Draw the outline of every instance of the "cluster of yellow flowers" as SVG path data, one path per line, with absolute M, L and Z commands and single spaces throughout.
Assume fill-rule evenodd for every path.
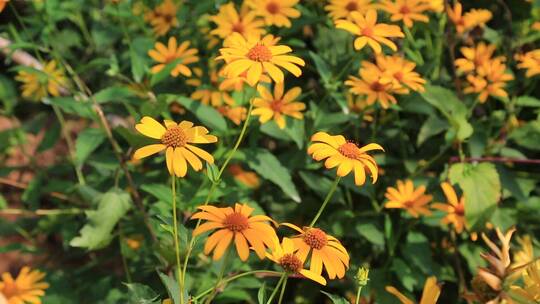
M 3 273 L 0 282 L 0 303 L 4 304 L 22 304 L 26 303 L 41 304 L 41 297 L 45 294 L 45 290 L 50 286 L 41 280 L 45 277 L 45 274 L 37 270 L 32 270 L 28 267 L 23 267 L 16 278 L 14 279 L 10 273 Z
M 521 69 L 526 69 L 526 77 L 533 77 L 540 74 L 540 49 L 536 49 L 522 54 L 516 54 L 516 60 L 520 63 L 516 66 Z
M 52 96 L 59 96 L 61 89 L 67 87 L 68 81 L 63 71 L 57 66 L 57 62 L 55 60 L 51 60 L 42 67 L 31 68 L 27 67 L 19 71 L 15 79 L 22 82 L 22 96 L 29 99 L 40 100 L 49 94 Z

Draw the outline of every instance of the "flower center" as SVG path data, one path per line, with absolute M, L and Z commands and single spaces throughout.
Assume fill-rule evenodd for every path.
M 373 36 L 373 29 L 371 27 L 367 27 L 363 29 L 362 28 L 361 35 L 369 37 Z
M 358 10 L 358 5 L 356 1 L 350 1 L 345 7 L 346 10 L 351 12 L 354 11 Z
M 165 23 L 169 24 L 167 23 L 172 23 L 174 16 L 172 15 L 166 14 L 162 16 L 165 22 Z
M 376 92 L 381 92 L 385 91 L 385 86 L 381 83 L 378 81 L 374 81 L 370 86 L 371 90 L 375 91 Z
M 275 2 L 269 2 L 266 7 L 266 9 L 269 13 L 273 15 L 279 13 L 280 9 L 279 5 Z
M 270 61 L 271 57 L 272 59 L 272 54 L 269 48 L 263 45 L 259 44 L 257 44 L 248 51 L 247 57 L 253 61 L 264 62 Z
M 395 73 L 394 72 L 393 77 L 399 81 L 402 81 L 403 79 L 403 73 L 400 71 Z
M 237 32 L 241 34 L 245 33 L 244 32 L 244 24 L 243 26 L 242 22 L 238 22 L 234 24 L 233 23 L 232 30 L 233 32 Z
M 465 215 L 464 205 L 460 204 L 458 204 L 455 208 L 454 212 L 456 215 L 463 216 Z
M 165 132 L 161 138 L 161 142 L 166 146 L 175 148 L 178 147 L 182 147 L 186 145 L 187 143 L 187 136 L 183 130 L 179 127 L 176 127 L 169 129 Z
M 239 232 L 249 228 L 248 218 L 242 214 L 234 212 L 235 213 L 228 214 L 223 223 L 226 228 L 234 232 Z
M 275 112 L 281 112 L 282 107 L 283 105 L 283 101 L 281 100 L 273 100 L 270 104 L 270 108 Z
M 357 159 L 360 154 L 358 151 L 359 150 L 356 144 L 355 144 L 351 142 L 347 142 L 339 147 L 338 150 L 342 155 L 348 158 L 353 159 Z
M 405 15 L 410 13 L 412 11 L 407 7 L 409 6 L 402 6 L 400 9 L 400 13 L 404 14 Z
M 321 249 L 325 246 L 326 246 L 328 242 L 326 234 L 323 230 L 316 228 L 308 228 L 303 237 L 304 242 L 309 246 L 314 249 Z
M 294 255 L 289 253 L 284 255 L 280 258 L 279 263 L 285 271 L 286 271 L 290 273 L 299 273 L 299 272 L 302 268 L 302 263 L 299 258 Z

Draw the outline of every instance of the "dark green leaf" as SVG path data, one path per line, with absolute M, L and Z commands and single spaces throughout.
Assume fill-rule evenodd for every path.
M 94 129 L 90 128 L 91 129 L 86 129 L 81 132 L 77 138 L 75 145 L 76 155 L 77 164 L 81 165 L 85 162 L 89 155 L 97 149 L 105 139 L 106 137 L 102 130 L 98 129 Z
M 130 284 L 125 284 L 128 289 L 129 303 L 132 304 L 156 304 L 160 303 L 158 295 L 148 286 L 142 284 L 136 283 L 132 283 Z
M 333 304 L 350 304 L 350 302 L 344 298 L 343 297 L 332 294 L 322 291 L 320 292 L 324 294 L 331 300 Z

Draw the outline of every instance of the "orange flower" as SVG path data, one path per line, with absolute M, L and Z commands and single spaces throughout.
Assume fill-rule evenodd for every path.
M 299 0 L 246 0 L 246 4 L 251 8 L 256 15 L 262 17 L 268 26 L 274 25 L 278 27 L 285 27 L 289 28 L 292 24 L 289 18 L 297 18 L 301 16 L 300 11 L 299 11 L 293 7 L 298 3 Z
M 506 66 L 502 61 L 502 59 L 495 59 L 486 63 L 477 69 L 477 75 L 473 75 L 471 74 L 467 76 L 468 86 L 464 88 L 464 93 L 475 93 L 479 94 L 477 98 L 482 103 L 487 101 L 488 96 L 507 98 L 508 94 L 505 90 L 506 83 L 514 78 L 512 74 L 506 74 Z
M 393 82 L 392 87 L 395 92 L 399 94 L 403 94 L 408 93 L 410 89 L 414 91 L 424 92 L 424 85 L 427 81 L 422 78 L 420 74 L 414 71 L 416 64 L 406 59 L 399 55 L 386 56 L 384 55 L 378 55 L 376 58 L 376 62 L 378 67 L 387 77 L 392 79 Z
M 330 0 L 328 5 L 325 6 L 325 10 L 328 11 L 328 15 L 334 20 L 345 19 L 351 19 L 351 13 L 356 11 L 362 14 L 366 13 L 368 9 L 372 9 L 373 5 L 370 0 Z
M 425 186 L 421 186 L 415 189 L 412 180 L 407 180 L 404 182 L 398 179 L 397 184 L 397 188 L 388 187 L 386 191 L 385 196 L 389 201 L 385 203 L 385 208 L 398 208 L 405 209 L 412 216 L 416 218 L 420 215 L 430 215 L 431 211 L 427 208 L 427 204 L 432 200 L 432 195 L 424 195 L 426 188 Z
M 247 171 L 243 169 L 241 165 L 237 164 L 233 164 L 226 167 L 229 172 L 234 178 L 234 179 L 250 188 L 255 188 L 259 187 L 260 183 L 259 179 L 256 173 L 251 171 Z
M 425 2 L 424 0 L 382 0 L 381 5 L 382 9 L 391 14 L 391 21 L 395 22 L 396 21 L 402 20 L 406 27 L 411 28 L 414 21 L 426 22 L 426 24 L 429 20 L 428 16 L 421 14 L 430 9 L 430 4 Z
M 50 285 L 42 281 L 46 274 L 37 270 L 32 270 L 28 267 L 23 267 L 15 279 L 10 275 L 12 274 L 6 272 L 2 274 L 0 284 L 0 300 L 4 300 L 1 304 L 22 304 L 27 303 L 38 304 L 42 303 L 40 297 L 45 296 L 45 291 Z
M 272 119 L 274 120 L 280 129 L 284 129 L 286 125 L 285 115 L 297 119 L 303 119 L 303 114 L 301 113 L 306 107 L 304 103 L 296 101 L 301 93 L 301 87 L 295 87 L 288 91 L 284 94 L 284 83 L 275 83 L 273 95 L 264 86 L 260 85 L 257 88 L 260 97 L 254 98 L 253 102 L 255 109 L 252 111 L 253 115 L 259 116 L 259 121 L 263 124 Z
M 170 76 L 176 77 L 180 74 L 188 77 L 192 75 L 190 68 L 186 65 L 199 61 L 199 57 L 197 56 L 198 50 L 194 48 L 189 49 L 190 43 L 189 41 L 184 41 L 179 47 L 175 37 L 169 37 L 168 44 L 167 48 L 163 43 L 159 42 L 155 43 L 155 49 L 148 50 L 148 55 L 153 59 L 159 63 L 151 68 L 151 72 L 155 74 L 159 73 L 166 65 L 178 59 L 181 59 L 176 66 L 171 71 Z
M 435 304 L 439 297 L 441 292 L 441 288 L 437 281 L 436 277 L 432 276 L 427 279 L 425 283 L 421 298 L 419 304 Z M 400 292 L 393 286 L 385 286 L 386 291 L 397 297 L 402 304 L 414 304 L 415 302 L 404 295 Z
M 465 197 L 463 196 L 458 200 L 456 193 L 452 186 L 448 182 L 443 182 L 441 186 L 446 197 L 448 202 L 446 203 L 435 203 L 431 206 L 436 209 L 441 210 L 448 214 L 442 219 L 441 223 L 445 225 L 453 224 L 454 228 L 457 233 L 461 233 L 465 226 Z
M 144 16 L 145 21 L 149 22 L 153 27 L 154 32 L 157 36 L 161 36 L 165 34 L 173 27 L 178 26 L 178 21 L 176 17 L 177 8 L 172 0 L 166 0 L 158 6 L 152 11 L 147 12 Z
M 217 28 L 209 32 L 213 35 L 217 35 L 221 38 L 226 38 L 234 32 L 244 35 L 261 35 L 265 33 L 264 27 L 264 22 L 256 17 L 255 12 L 249 10 L 247 5 L 243 4 L 239 14 L 237 11 L 233 2 L 231 2 L 220 6 L 218 14 L 210 17 L 210 20 L 216 24 Z
M 455 2 L 454 8 L 448 7 L 447 12 L 448 16 L 453 23 L 456 27 L 456 31 L 460 34 L 470 30 L 478 26 L 482 27 L 492 18 L 492 14 L 489 10 L 483 9 L 473 9 L 462 16 L 462 6 L 460 2 Z
M 455 60 L 455 65 L 458 71 L 464 73 L 469 73 L 474 71 L 489 62 L 496 48 L 496 45 L 486 44 L 481 42 L 474 47 L 462 47 L 460 50 L 464 57 L 465 58 L 459 58 Z
M 535 49 L 524 54 L 516 56 L 516 60 L 520 63 L 516 66 L 521 69 L 527 69 L 526 73 L 526 77 L 530 78 L 540 74 L 540 49 Z
M 218 229 L 208 237 L 204 247 L 204 254 L 208 254 L 213 251 L 213 259 L 217 260 L 221 258 L 233 240 L 237 253 L 242 261 L 248 260 L 250 248 L 254 250 L 260 259 L 264 259 L 266 252 L 266 248 L 272 249 L 278 241 L 274 228 L 266 222 L 275 222 L 266 215 L 257 215 L 251 216 L 254 209 L 245 204 L 236 203 L 234 209 L 230 207 L 220 208 L 209 205 L 197 207 L 202 211 L 194 214 L 190 219 L 201 219 L 207 221 L 196 228 L 193 232 L 193 237 L 208 231 Z

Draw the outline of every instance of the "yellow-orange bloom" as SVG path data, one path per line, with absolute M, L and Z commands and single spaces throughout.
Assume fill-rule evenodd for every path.
M 361 117 L 361 119 L 367 122 L 372 122 L 374 118 L 373 116 L 374 112 L 374 108 L 369 105 L 363 96 L 356 96 L 351 93 L 347 93 L 346 98 L 348 107 L 351 112 L 359 114 Z
M 392 88 L 395 93 L 401 94 L 405 94 L 409 92 L 408 88 L 415 91 L 423 92 L 426 80 L 422 78 L 420 74 L 414 71 L 416 66 L 414 62 L 407 60 L 399 55 L 386 56 L 384 55 L 377 55 L 376 60 L 377 66 L 387 77 L 392 79 Z
M 237 164 L 232 164 L 227 167 L 228 172 L 234 177 L 234 179 L 250 188 L 255 188 L 259 187 L 260 183 L 260 182 L 259 178 L 255 172 L 249 171 L 244 170 L 241 165 Z
M 295 100 L 301 95 L 301 87 L 295 87 L 291 89 L 284 94 L 284 83 L 275 83 L 273 95 L 265 86 L 259 85 L 257 88 L 260 97 L 254 98 L 253 102 L 255 108 L 252 112 L 253 114 L 259 116 L 259 121 L 263 124 L 272 119 L 274 120 L 280 129 L 284 129 L 286 125 L 285 116 L 289 116 L 295 119 L 303 119 L 303 114 L 301 113 L 306 107 L 304 103 Z
M 524 285 L 523 287 L 511 286 L 512 292 L 518 295 L 525 300 L 529 301 L 529 303 L 536 303 L 540 302 L 540 261 L 536 261 L 527 267 L 525 272 L 523 272 L 523 279 Z
M 178 26 L 178 21 L 176 17 L 177 10 L 176 6 L 172 0 L 165 0 L 153 10 L 145 13 L 144 17 L 145 21 L 149 22 L 152 26 L 154 31 L 157 36 L 161 36 L 165 34 L 173 27 Z
M 485 44 L 484 42 L 480 42 L 479 44 L 473 47 L 462 47 L 460 50 L 464 57 L 465 58 L 459 58 L 455 60 L 455 65 L 458 71 L 464 73 L 469 73 L 474 71 L 484 65 L 488 63 L 492 58 L 494 52 L 497 46 L 490 44 Z
M 0 0 L 0 13 L 3 11 L 6 5 L 9 0 Z
M 427 23 L 430 19 L 425 15 L 422 14 L 430 9 L 430 4 L 425 2 L 424 0 L 381 0 L 381 8 L 390 14 L 391 14 L 391 21 L 395 22 L 396 21 L 402 20 L 405 26 L 409 28 L 412 27 L 414 21 L 426 22 Z
M 247 117 L 247 110 L 245 107 L 225 104 L 225 105 L 218 106 L 216 109 L 219 113 L 230 120 L 236 125 L 240 125 L 243 120 L 244 122 Z
M 526 77 L 533 77 L 540 74 L 540 49 L 536 49 L 521 55 L 516 55 L 516 60 L 520 63 L 516 66 L 521 69 L 526 69 Z
M 337 175 L 341 177 L 348 175 L 351 171 L 354 172 L 355 182 L 356 185 L 364 185 L 366 178 L 366 171 L 371 172 L 372 183 L 376 183 L 378 176 L 378 168 L 374 158 L 367 154 L 368 151 L 377 150 L 385 151 L 380 145 L 373 143 L 360 147 L 356 144 L 345 139 L 342 135 L 332 136 L 324 132 L 318 132 L 311 137 L 312 142 L 307 151 L 317 162 L 326 159 L 324 166 L 328 169 L 338 167 L 337 171 Z
M 440 13 L 444 11 L 444 6 L 445 0 L 423 0 L 421 1 L 429 5 L 429 9 L 435 12 Z
M 345 30 L 357 36 L 354 42 L 354 47 L 356 50 L 360 50 L 367 44 L 377 54 L 382 53 L 382 48 L 380 44 L 384 44 L 394 51 L 397 51 L 397 46 L 388 38 L 393 37 L 404 37 L 404 35 L 399 27 L 395 25 L 381 24 L 383 23 L 377 24 L 377 10 L 371 9 L 364 15 L 358 12 L 351 12 L 351 21 L 347 20 L 335 20 L 336 28 Z
M 57 64 L 55 60 L 51 60 L 43 66 L 43 70 L 33 70 L 30 68 L 19 71 L 15 79 L 23 83 L 21 87 L 23 97 L 35 100 L 39 100 L 45 97 L 49 94 L 53 96 L 59 96 L 61 88 L 66 86 L 68 82 L 63 71 L 59 68 L 57 68 Z
M 299 274 L 318 283 L 322 285 L 326 285 L 326 280 L 319 274 L 317 274 L 310 270 L 304 269 L 304 263 L 297 254 L 298 249 L 296 249 L 292 240 L 284 237 L 281 244 L 277 243 L 274 249 L 271 253 L 267 253 L 267 257 L 271 260 L 282 267 L 287 273 L 292 274 Z
M 456 2 L 453 8 L 448 7 L 447 14 L 450 19 L 454 24 L 457 32 L 461 34 L 474 28 L 478 26 L 483 27 L 492 18 L 492 14 L 489 10 L 485 9 L 473 9 L 463 15 L 462 14 L 462 6 L 460 2 Z
M 446 203 L 435 203 L 431 206 L 436 209 L 441 210 L 447 213 L 445 217 L 440 222 L 445 225 L 453 224 L 454 228 L 457 233 L 461 233 L 465 226 L 465 197 L 463 196 L 458 200 L 456 193 L 452 186 L 448 182 L 444 182 L 440 185 L 446 197 L 448 202 Z
M 298 66 L 304 66 L 305 62 L 301 59 L 287 54 L 293 51 L 290 47 L 283 45 L 276 45 L 277 39 L 271 35 L 266 35 L 262 39 L 256 36 L 250 36 L 246 38 L 237 33 L 233 33 L 230 38 L 225 41 L 224 48 L 220 49 L 221 56 L 217 59 L 223 59 L 227 63 L 223 70 L 227 78 L 237 77 L 247 71 L 246 77 L 247 83 L 253 86 L 261 80 L 262 75 L 267 74 L 276 82 L 279 83 L 284 81 L 284 75 L 279 66 L 287 70 L 297 77 L 301 75 L 302 72 Z
M 171 70 L 170 75 L 176 77 L 180 74 L 188 77 L 192 75 L 192 72 L 187 65 L 199 61 L 199 57 L 197 56 L 198 50 L 194 48 L 189 48 L 191 42 L 185 41 L 178 46 L 177 41 L 175 37 L 170 37 L 167 46 L 160 42 L 155 43 L 155 49 L 148 50 L 148 55 L 153 59 L 159 63 L 151 68 L 151 72 L 154 74 L 159 73 L 168 64 L 178 59 L 180 60 L 175 67 Z
M 4 297 L 5 302 L 0 302 L 3 304 L 22 304 L 26 303 L 39 304 L 41 303 L 41 297 L 45 295 L 45 291 L 50 285 L 42 281 L 46 274 L 37 270 L 32 270 L 28 267 L 23 267 L 20 271 L 18 276 L 14 279 L 9 272 L 3 273 L 1 277 L 0 286 L 0 301 Z
M 291 27 L 291 22 L 289 19 L 299 18 L 302 13 L 293 7 L 298 3 L 299 0 L 246 0 L 246 4 L 251 8 L 256 15 L 262 17 L 267 25 L 274 25 L 278 27 Z
M 203 70 L 197 67 L 192 70 L 196 77 L 186 81 L 187 84 L 198 88 L 192 93 L 190 97 L 195 100 L 199 100 L 201 102 L 206 105 L 211 105 L 215 107 L 220 106 L 224 104 L 232 105 L 235 103 L 233 98 L 226 92 L 222 91 L 218 89 L 219 83 L 219 78 L 218 73 L 213 65 L 214 64 L 209 64 L 207 71 L 209 84 L 203 84 Z M 214 63 L 211 60 L 210 63 Z
M 504 90 L 507 82 L 514 79 L 513 74 L 506 74 L 506 66 L 501 59 L 495 59 L 486 63 L 477 69 L 477 75 L 467 75 L 468 84 L 464 89 L 465 93 L 478 93 L 478 100 L 482 103 L 487 101 L 488 96 L 501 97 L 508 97 L 508 93 Z
M 207 128 L 200 126 L 196 126 L 191 122 L 185 120 L 177 124 L 170 120 L 164 120 L 165 127 L 151 117 L 145 116 L 141 120 L 135 127 L 137 131 L 146 136 L 160 141 L 160 143 L 151 144 L 143 147 L 136 150 L 133 156 L 135 161 L 165 150 L 166 162 L 169 173 L 174 174 L 179 177 L 183 177 L 187 174 L 188 163 L 195 171 L 199 171 L 203 169 L 203 164 L 199 158 L 201 158 L 208 163 L 213 164 L 214 160 L 213 156 L 207 152 L 193 145 L 194 144 L 205 144 L 217 142 L 217 137 L 213 135 L 209 135 Z
M 356 11 L 362 14 L 364 14 L 370 9 L 374 8 L 374 6 L 371 2 L 371 0 L 330 0 L 328 5 L 325 6 L 325 10 L 328 11 L 328 15 L 334 20 L 345 19 L 351 19 L 351 13 Z
M 254 209 L 245 204 L 236 203 L 234 209 L 230 207 L 220 208 L 209 205 L 197 207 L 202 211 L 194 214 L 190 219 L 199 219 L 206 220 L 206 222 L 197 227 L 193 232 L 193 237 L 208 231 L 217 229 L 208 238 L 204 247 L 204 253 L 207 255 L 213 251 L 213 259 L 217 260 L 221 258 L 231 243 L 234 242 L 238 254 L 241 260 L 244 261 L 248 260 L 250 248 L 253 249 L 260 259 L 264 259 L 267 248 L 273 249 L 278 241 L 274 228 L 268 222 L 274 223 L 272 219 L 264 215 L 251 215 Z
M 321 275 L 324 267 L 329 279 L 343 278 L 349 266 L 349 255 L 339 240 L 332 236 L 327 234 L 322 230 L 318 228 L 308 227 L 301 228 L 291 223 L 284 223 L 284 225 L 297 231 L 299 234 L 292 237 L 291 239 L 294 245 L 297 250 L 296 255 L 304 264 L 310 254 L 310 271 L 316 274 Z
M 221 38 L 226 38 L 234 32 L 244 35 L 261 35 L 265 33 L 264 27 L 264 23 L 262 20 L 258 19 L 254 12 L 249 10 L 248 6 L 244 4 L 241 8 L 240 13 L 238 13 L 233 2 L 231 2 L 220 6 L 218 14 L 210 17 L 210 20 L 216 24 L 217 28 L 209 32 L 213 35 L 217 35 Z
M 424 285 L 423 292 L 419 304 L 435 304 L 439 297 L 441 292 L 441 288 L 437 281 L 436 277 L 432 276 L 427 279 Z M 386 291 L 397 297 L 402 304 L 413 304 L 416 302 L 410 299 L 397 290 L 394 286 L 385 286 Z
M 412 216 L 416 218 L 422 215 L 428 215 L 432 214 L 427 205 L 432 199 L 432 196 L 425 194 L 426 187 L 423 185 L 415 189 L 412 180 L 407 180 L 404 182 L 398 179 L 397 184 L 397 188 L 392 187 L 388 187 L 386 191 L 385 196 L 389 201 L 385 203 L 385 208 L 397 208 L 404 209 Z

